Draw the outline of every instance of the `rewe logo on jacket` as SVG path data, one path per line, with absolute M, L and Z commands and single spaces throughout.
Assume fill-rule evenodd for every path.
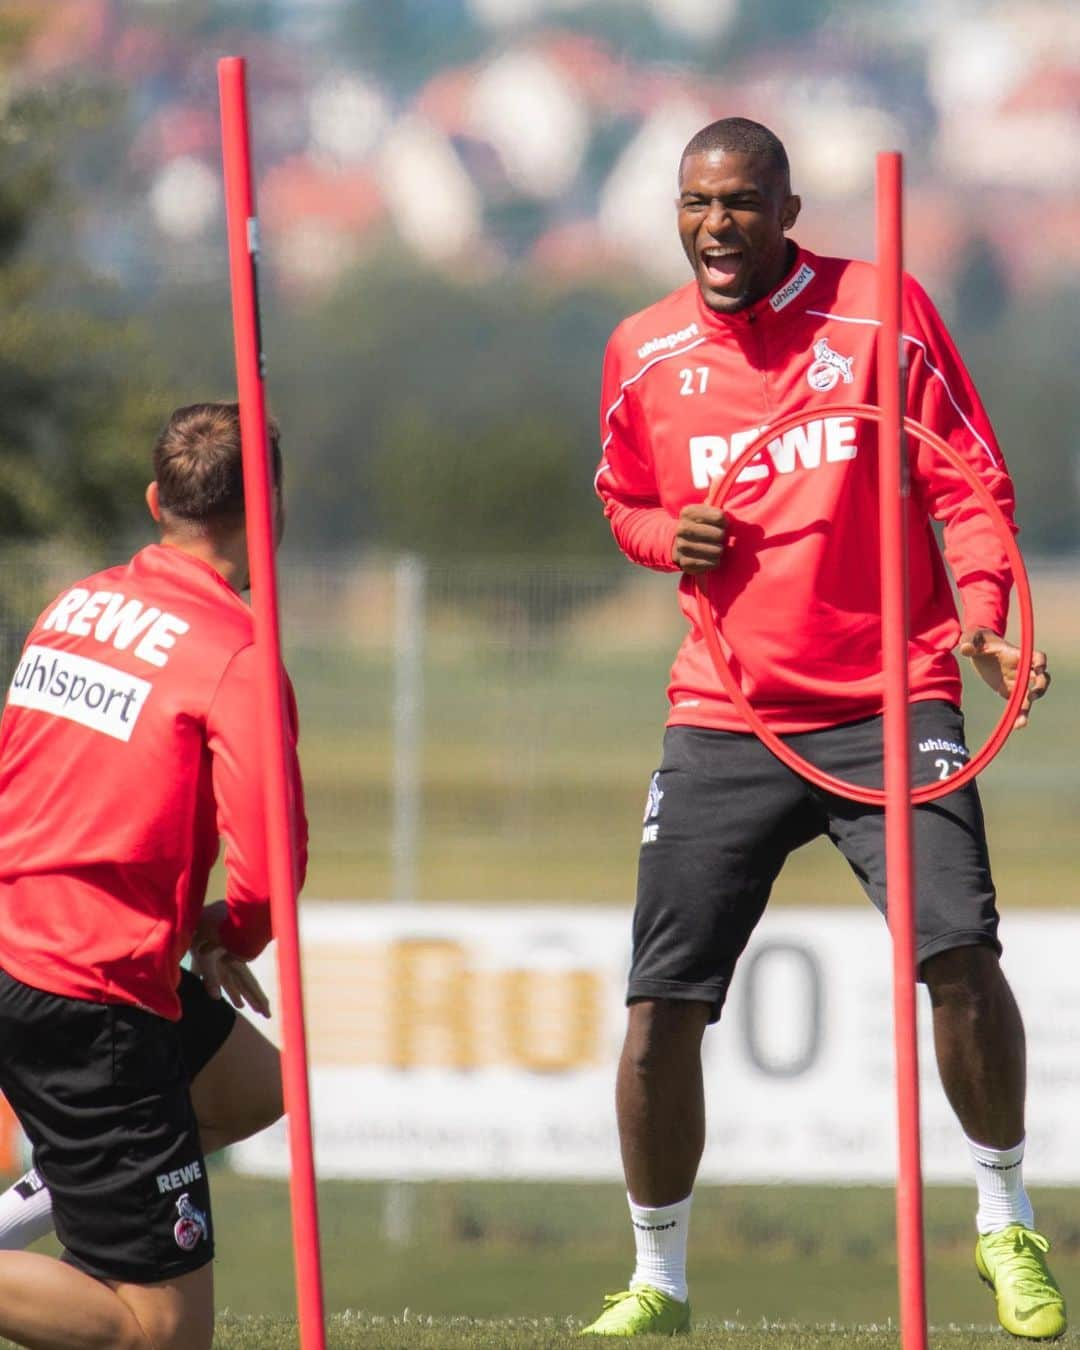
M 142 661 L 160 668 L 165 666 L 178 637 L 190 631 L 188 622 L 155 606 L 147 606 L 137 599 L 129 599 L 117 592 L 90 592 L 84 587 L 74 587 L 62 596 L 49 613 L 42 626 L 44 631 L 64 632 L 81 637 L 93 637 L 98 643 L 109 644 L 121 652 L 134 645 L 133 654 Z
M 804 425 L 792 428 L 767 443 L 767 450 L 778 474 L 791 474 L 796 468 L 817 469 L 823 464 L 855 459 L 857 452 L 857 422 L 852 416 L 815 418 Z M 730 438 L 714 435 L 693 436 L 689 441 L 690 468 L 694 486 L 703 489 L 729 464 L 736 460 L 767 427 L 756 427 L 734 433 Z M 765 466 L 751 462 L 740 471 L 737 482 L 748 482 L 764 478 L 768 472 Z

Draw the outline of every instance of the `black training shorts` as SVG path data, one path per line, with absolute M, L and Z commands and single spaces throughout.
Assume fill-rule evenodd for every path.
M 51 1193 L 56 1231 L 68 1261 L 98 1279 L 144 1284 L 176 1278 L 204 1266 L 214 1255 L 209 1189 L 184 1059 L 179 1024 L 130 1005 L 103 1004 L 58 996 L 25 985 L 0 970 L 0 1085 L 33 1145 L 33 1163 Z M 200 1057 L 208 1042 L 204 1034 L 195 1054 Z
M 790 852 L 825 833 L 840 850 L 877 908 L 885 912 L 884 811 L 850 801 L 817 790 L 785 766 L 752 735 L 678 726 L 666 730 L 662 764 L 650 783 L 640 856 L 628 1000 L 670 998 L 712 1002 L 714 1021 L 719 1016 L 736 963 L 764 909 L 776 877 Z M 916 864 L 917 962 L 954 947 L 984 943 L 1000 953 L 997 916 L 980 800 L 974 782 L 915 810 L 913 844 Z M 882 718 L 874 717 L 784 739 L 807 760 L 832 775 L 866 787 L 882 785 Z M 941 700 L 911 704 L 912 781 L 917 786 L 951 774 L 968 760 L 961 710 Z
M 216 1000 L 209 995 L 201 979 L 184 968 L 177 993 L 181 1004 L 181 1018 L 178 1025 L 181 1055 L 189 1081 L 194 1079 L 219 1050 L 230 1034 L 236 1022 L 237 1012 L 225 996 Z

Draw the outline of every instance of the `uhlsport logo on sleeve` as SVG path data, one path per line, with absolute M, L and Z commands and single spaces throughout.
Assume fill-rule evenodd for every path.
M 660 786 L 660 774 L 658 770 L 651 778 L 644 812 L 642 844 L 655 843 L 659 832 L 659 825 L 657 821 L 660 811 L 660 806 L 664 793 Z
M 13 677 L 8 696 L 9 704 L 60 716 L 124 742 L 129 741 L 152 687 L 151 683 L 102 662 L 32 643 L 25 650 Z

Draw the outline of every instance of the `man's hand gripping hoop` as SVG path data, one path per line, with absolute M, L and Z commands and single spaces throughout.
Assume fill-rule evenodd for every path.
M 1008 556 L 1016 589 L 1020 618 L 1020 655 L 1016 681 L 998 723 L 984 745 L 962 769 L 943 780 L 911 789 L 912 804 L 930 801 L 956 790 L 977 776 L 1001 750 L 1020 711 L 1029 686 L 1034 648 L 1033 607 L 1025 565 L 1009 524 L 992 495 L 963 457 L 939 435 L 907 416 L 902 423 L 908 436 L 934 448 L 960 473 L 991 520 Z M 697 577 L 699 626 L 719 677 L 735 709 L 767 748 L 792 770 L 816 786 L 835 795 L 866 804 L 885 806 L 885 790 L 864 787 L 830 776 L 807 761 L 765 725 L 744 694 L 728 663 L 708 591 L 709 573 Z M 709 506 L 722 507 L 736 486 L 739 475 L 776 435 L 806 424 L 822 410 L 815 408 L 782 417 L 759 435 L 732 464 L 726 474 L 713 480 L 706 502 Z M 830 405 L 829 415 L 850 417 L 880 423 L 881 409 L 868 404 Z M 766 473 L 751 501 L 765 492 L 776 474 L 768 454 L 764 455 Z

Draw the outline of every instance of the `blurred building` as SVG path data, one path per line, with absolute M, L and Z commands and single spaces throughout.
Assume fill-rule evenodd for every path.
M 99 236 L 110 213 L 126 224 L 110 254 L 110 268 L 140 272 L 140 252 L 170 248 L 174 268 L 199 270 L 199 251 L 220 222 L 220 180 L 214 58 L 228 50 L 250 57 L 262 203 L 278 274 L 295 287 L 325 286 L 388 238 L 452 274 L 524 266 L 558 280 L 609 276 L 621 266 L 666 285 L 684 274 L 671 220 L 676 158 L 688 135 L 709 118 L 738 113 L 766 121 L 785 139 L 807 207 L 798 235 L 814 248 L 865 254 L 872 245 L 871 192 L 875 150 L 897 146 L 909 152 L 909 261 L 932 285 L 950 279 L 972 237 L 1003 255 L 1010 284 L 1023 291 L 1076 264 L 1080 248 L 1080 10 L 1062 0 L 923 0 L 917 4 L 750 5 L 750 0 L 404 0 L 400 5 L 315 0 L 55 0 L 45 9 L 15 0 L 4 8 L 34 12 L 37 30 L 20 80 L 105 79 L 126 89 L 129 137 L 112 181 L 96 183 L 100 201 L 87 214 Z M 1038 217 L 1038 242 L 1016 228 L 1019 214 Z

